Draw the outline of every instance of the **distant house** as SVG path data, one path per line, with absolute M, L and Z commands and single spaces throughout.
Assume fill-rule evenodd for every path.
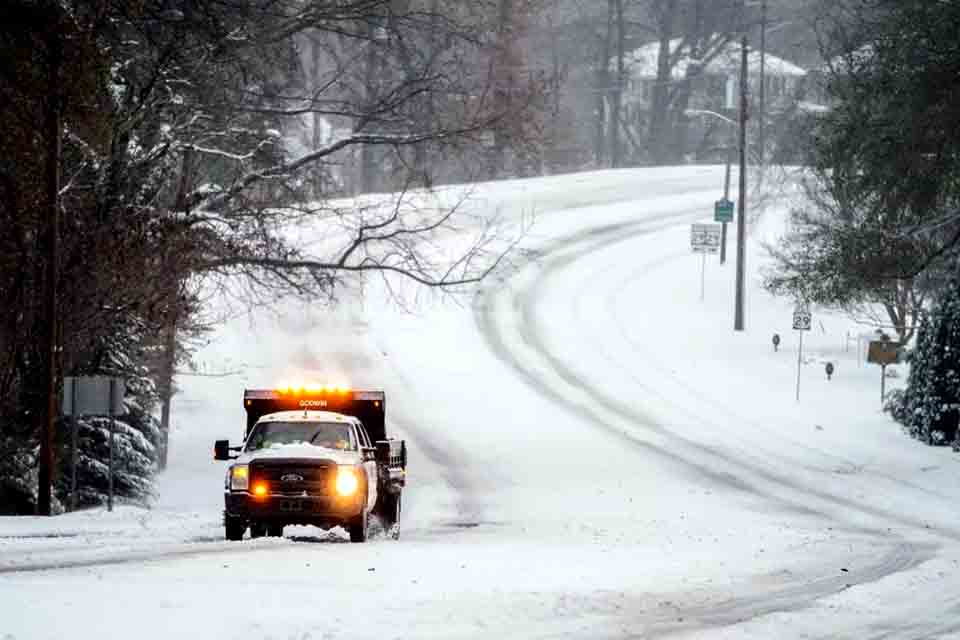
M 741 62 L 741 50 L 738 42 L 729 42 L 707 60 L 700 74 L 700 79 L 691 96 L 690 108 L 724 111 L 738 109 L 739 77 Z M 653 41 L 627 54 L 626 65 L 629 77 L 624 102 L 633 110 L 639 112 L 649 110 L 657 77 L 659 43 Z M 795 104 L 802 96 L 805 89 L 806 70 L 768 52 L 764 62 L 767 107 L 774 110 Z M 761 63 L 760 51 L 750 49 L 748 56 L 748 83 L 752 96 L 758 95 Z M 692 60 L 689 55 L 681 55 L 671 69 L 671 81 L 676 82 L 685 79 Z M 676 52 L 682 42 L 680 38 L 670 41 L 671 56 Z
M 691 86 L 687 109 L 710 111 L 734 119 L 739 108 L 739 77 L 741 65 L 741 50 L 739 41 L 732 41 L 708 53 L 702 61 L 702 69 Z M 642 137 L 649 120 L 657 77 L 659 42 L 650 42 L 628 53 L 625 62 L 628 76 L 623 101 L 625 123 Z M 769 120 L 804 103 L 808 71 L 782 58 L 766 53 L 764 64 L 766 114 Z M 710 130 L 722 130 L 723 123 L 718 120 L 711 122 L 709 118 L 696 118 L 691 121 L 690 148 L 684 149 L 684 153 L 697 153 L 696 149 L 703 147 L 704 138 Z M 759 93 L 761 58 L 759 50 L 750 49 L 748 53 L 748 83 L 750 106 L 755 110 Z M 689 53 L 681 51 L 671 69 L 669 82 L 672 90 L 679 87 L 694 62 Z M 671 58 L 676 54 L 684 40 L 678 38 L 670 41 Z M 677 106 L 671 99 L 671 110 Z

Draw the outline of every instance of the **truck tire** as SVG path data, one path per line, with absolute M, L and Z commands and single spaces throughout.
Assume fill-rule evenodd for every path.
M 250 534 L 251 538 L 258 538 L 263 537 L 266 533 L 266 525 L 262 523 L 251 522 L 249 526 L 250 528 Z
M 401 498 L 400 494 L 396 494 L 384 493 L 378 502 L 378 508 L 377 515 L 382 525 L 385 534 L 395 539 L 399 539 L 399 524 L 401 509 Z
M 398 540 L 400 536 L 400 518 L 402 510 L 402 494 L 397 494 L 394 499 L 396 504 L 394 522 L 390 532 L 391 537 L 395 540 Z
M 365 510 L 355 518 L 350 521 L 348 527 L 349 536 L 352 543 L 361 543 L 367 541 L 368 529 L 368 516 Z
M 284 525 L 282 524 L 272 524 L 267 527 L 267 536 L 272 537 L 283 537 Z
M 229 541 L 241 541 L 246 530 L 246 525 L 243 521 L 233 518 L 225 518 L 225 538 Z

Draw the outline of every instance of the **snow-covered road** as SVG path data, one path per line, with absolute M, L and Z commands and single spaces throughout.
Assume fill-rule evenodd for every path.
M 960 527 L 956 515 L 960 486 L 956 455 L 907 441 L 878 409 L 875 372 L 841 347 L 850 325 L 844 318 L 817 314 L 818 329 L 806 336 L 800 403 L 793 400 L 797 358 L 787 302 L 770 299 L 756 287 L 763 256 L 758 243 L 783 230 L 783 209 L 770 209 L 751 226 L 748 332 L 731 332 L 733 264 L 708 266 L 706 300 L 699 301 L 700 263 L 687 250 L 689 223 L 707 218 L 723 176 L 719 167 L 602 172 L 477 186 L 475 205 L 519 215 L 535 207 L 538 222 L 523 246 L 524 265 L 483 287 L 473 300 L 421 300 L 412 314 L 373 298 L 332 311 L 292 303 L 277 316 L 264 312 L 230 322 L 200 357 L 213 370 L 237 375 L 184 377 L 177 400 L 172 458 L 156 509 L 80 513 L 53 519 L 0 519 L 0 639 L 17 638 L 499 638 L 742 637 L 889 638 L 960 637 Z M 219 516 L 223 466 L 208 459 L 212 440 L 242 432 L 241 389 L 269 385 L 293 375 L 349 379 L 355 387 L 386 387 L 391 428 L 410 442 L 410 485 L 405 496 L 402 540 L 355 545 L 313 528 L 288 527 L 285 539 L 222 543 Z M 821 363 L 828 359 L 837 365 L 835 380 L 826 381 Z M 773 331 L 784 337 L 779 354 L 769 347 Z

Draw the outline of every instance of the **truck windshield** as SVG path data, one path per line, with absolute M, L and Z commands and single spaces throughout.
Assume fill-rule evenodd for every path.
M 245 451 L 255 451 L 279 445 L 304 443 L 327 448 L 352 451 L 356 450 L 356 443 L 351 426 L 347 423 L 325 422 L 288 422 L 272 421 L 259 423 L 253 429 L 245 445 Z

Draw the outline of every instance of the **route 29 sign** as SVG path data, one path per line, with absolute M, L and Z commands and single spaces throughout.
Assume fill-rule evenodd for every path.
M 794 310 L 793 317 L 793 330 L 809 331 L 811 328 L 812 317 L 808 308 L 803 307 L 799 307 Z

